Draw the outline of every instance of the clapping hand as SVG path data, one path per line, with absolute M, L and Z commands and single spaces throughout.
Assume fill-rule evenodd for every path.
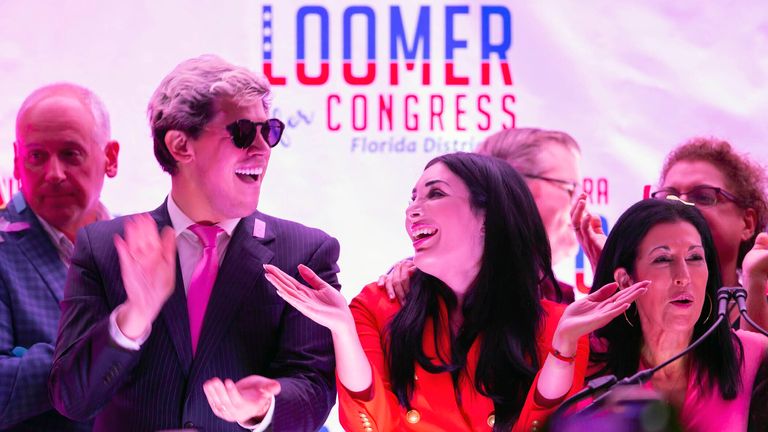
M 237 422 L 243 426 L 252 426 L 261 422 L 268 411 L 273 397 L 280 393 L 282 387 L 278 381 L 257 375 L 251 375 L 240 380 L 236 383 L 229 379 L 223 381 L 217 377 L 204 382 L 203 389 L 209 403 L 215 415 L 229 422 Z
M 768 281 L 768 234 L 764 233 L 760 233 L 756 238 L 753 248 L 745 255 L 742 264 L 742 268 L 746 284 L 750 290 L 751 295 L 756 290 L 753 294 L 763 296 L 765 292 L 766 281 Z
M 768 234 L 764 233 L 759 233 L 755 240 L 754 246 L 745 256 L 742 263 L 743 279 L 744 285 L 748 293 L 746 302 L 746 306 L 748 314 L 757 325 L 763 328 L 768 328 L 768 292 L 766 288 L 768 281 Z M 747 322 L 742 325 L 744 329 L 752 331 L 759 331 L 754 329 L 751 323 Z
M 148 214 L 140 214 L 129 218 L 125 223 L 124 238 L 115 234 L 114 241 L 119 259 L 122 278 L 127 297 L 124 308 L 118 316 L 118 325 L 123 334 L 132 339 L 136 339 L 150 326 L 175 288 L 175 280 L 176 248 L 174 230 L 170 227 L 165 227 L 160 234 L 155 221 Z

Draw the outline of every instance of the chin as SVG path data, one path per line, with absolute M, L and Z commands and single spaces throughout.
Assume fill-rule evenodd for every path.
M 664 321 L 664 326 L 669 330 L 673 330 L 682 332 L 693 331 L 694 328 L 697 321 L 698 317 L 681 316 L 674 317 L 667 317 Z
M 237 209 L 232 209 L 224 215 L 227 219 L 242 218 L 246 217 L 252 214 L 257 210 L 255 205 L 251 207 L 241 207 Z
M 417 252 L 414 257 L 413 260 L 414 265 L 422 272 L 437 278 L 441 279 L 442 270 L 445 268 L 445 263 L 431 257 L 427 256 L 425 257 L 423 253 Z
M 246 199 L 241 196 L 234 196 L 218 200 L 216 204 L 217 212 L 225 218 L 228 219 L 245 217 L 250 215 L 257 209 L 258 203 L 258 197 Z

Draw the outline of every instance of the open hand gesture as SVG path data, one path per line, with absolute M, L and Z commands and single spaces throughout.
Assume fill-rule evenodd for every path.
M 602 327 L 629 308 L 632 302 L 647 291 L 650 281 L 641 281 L 627 288 L 617 291 L 618 284 L 614 282 L 606 285 L 588 296 L 569 305 L 565 310 L 559 322 L 553 338 L 553 347 L 559 348 L 560 344 L 574 351 L 579 338 Z
M 354 328 L 354 322 L 346 300 L 342 294 L 319 277 L 309 268 L 303 265 L 298 265 L 298 271 L 302 278 L 310 284 L 312 288 L 305 286 L 278 268 L 268 264 L 264 266 L 267 280 L 275 286 L 280 297 L 307 317 L 334 332 L 340 331 L 345 329 Z

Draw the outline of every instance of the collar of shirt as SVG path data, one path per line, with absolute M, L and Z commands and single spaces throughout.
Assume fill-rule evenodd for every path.
M 167 205 L 169 216 L 177 238 L 185 232 L 196 238 L 197 238 L 188 228 L 196 223 L 181 210 L 170 195 L 167 197 Z M 216 223 L 219 227 L 223 229 L 229 238 L 242 218 L 236 218 L 234 219 L 229 219 Z
M 167 207 L 172 226 L 175 232 L 178 256 L 181 273 L 184 286 L 186 292 L 188 289 L 192 274 L 196 265 L 202 256 L 202 244 L 196 235 L 188 229 L 188 228 L 196 223 L 183 212 L 169 195 L 167 199 Z M 215 224 L 221 228 L 224 232 L 217 237 L 217 252 L 219 263 L 221 264 L 233 232 L 242 218 L 224 220 Z
M 42 218 L 36 215 L 34 216 L 36 217 L 56 248 L 58 254 L 63 263 L 64 263 L 68 268 L 74 251 L 74 244 L 67 236 L 60 231 L 49 224 Z

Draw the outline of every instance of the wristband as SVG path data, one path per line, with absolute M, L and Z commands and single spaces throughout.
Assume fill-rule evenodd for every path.
M 551 346 L 549 353 L 559 360 L 568 363 L 574 363 L 576 358 L 576 353 L 572 356 L 566 356 L 562 354 L 556 349 L 552 347 Z

